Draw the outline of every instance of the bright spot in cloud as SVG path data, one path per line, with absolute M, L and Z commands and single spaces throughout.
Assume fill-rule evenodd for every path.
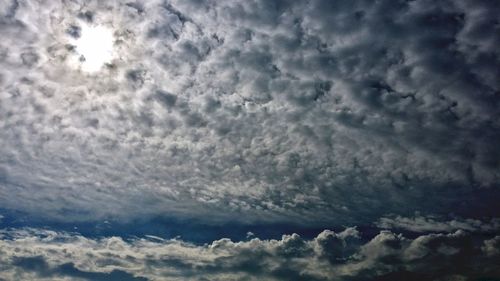
M 113 35 L 112 30 L 104 26 L 90 26 L 83 24 L 82 26 L 81 35 L 75 42 L 77 52 L 80 57 L 80 59 L 82 70 L 89 72 L 94 72 L 100 70 L 103 65 L 110 62 L 113 58 Z

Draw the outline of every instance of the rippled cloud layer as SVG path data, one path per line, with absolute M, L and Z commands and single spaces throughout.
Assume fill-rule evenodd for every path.
M 498 5 L 493 1 L 306 1 L 149 1 L 145 2 L 11 1 L 1 1 L 0 41 L 0 203 L 6 208 L 34 213 L 60 220 L 81 219 L 158 215 L 203 216 L 216 222 L 236 214 L 245 220 L 285 220 L 306 219 L 312 223 L 372 220 L 385 213 L 401 213 L 408 209 L 446 214 L 452 208 L 463 215 L 475 208 L 475 216 L 499 215 L 488 198 L 498 194 L 499 166 L 499 118 Z M 73 43 L 85 25 L 105 27 L 113 31 L 113 59 L 96 72 L 86 72 Z

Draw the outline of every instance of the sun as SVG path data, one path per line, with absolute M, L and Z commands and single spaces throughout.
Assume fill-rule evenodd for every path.
M 114 54 L 113 46 L 114 38 L 112 30 L 106 26 L 100 25 L 93 26 L 82 24 L 81 27 L 81 36 L 74 40 L 75 49 L 78 55 L 78 60 L 82 70 L 88 72 L 94 72 L 98 71 L 107 63 L 109 63 L 113 60 Z

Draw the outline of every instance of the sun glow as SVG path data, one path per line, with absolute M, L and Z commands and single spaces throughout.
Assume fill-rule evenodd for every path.
M 76 52 L 80 55 L 78 59 L 82 70 L 89 72 L 94 72 L 100 70 L 105 63 L 110 63 L 114 56 L 113 45 L 113 35 L 112 30 L 104 26 L 94 26 L 82 25 L 81 30 L 81 36 L 75 40 Z

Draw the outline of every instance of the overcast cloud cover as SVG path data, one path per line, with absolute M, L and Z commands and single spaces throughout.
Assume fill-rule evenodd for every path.
M 183 0 L 160 1 L 0 0 L 0 225 L 3 229 L 0 244 L 0 280 L 73 279 L 104 280 L 371 280 L 499 280 L 500 207 L 500 48 L 500 3 L 495 0 L 365 0 L 312 0 L 308 1 L 260 0 L 235 1 Z M 118 233 L 116 237 L 90 237 L 60 229 L 56 225 L 95 225 L 110 221 L 125 225 L 161 218 L 202 225 L 227 226 L 220 239 L 203 245 L 177 238 L 124 238 L 132 233 Z M 113 31 L 114 59 L 97 72 L 85 72 L 83 60 L 75 45 L 85 26 L 103 26 Z M 282 230 L 283 238 L 227 241 L 233 225 L 268 225 L 280 233 L 280 225 L 292 225 L 298 229 L 328 229 L 305 238 Z M 156 233 L 146 228 L 141 234 Z

